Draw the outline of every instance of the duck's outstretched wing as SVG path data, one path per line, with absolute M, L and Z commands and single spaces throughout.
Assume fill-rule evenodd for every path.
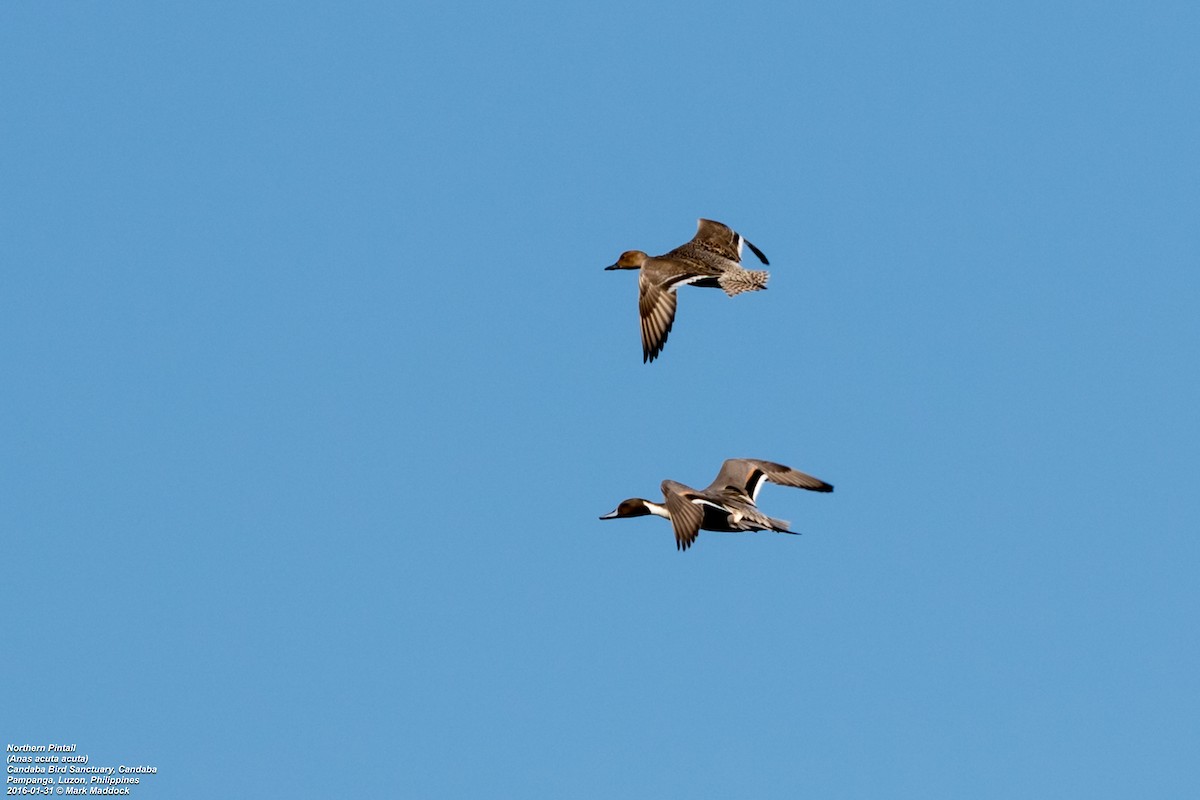
M 670 515 L 677 542 L 677 549 L 682 551 L 688 549 L 698 536 L 703 518 L 703 508 L 696 502 L 700 496 L 691 488 L 671 480 L 664 480 L 661 485 L 665 500 L 665 504 Z
M 728 459 L 724 463 L 717 477 L 705 491 L 730 492 L 743 495 L 754 503 L 764 481 L 769 481 L 776 484 L 820 492 L 833 492 L 833 486 L 817 478 L 778 463 L 755 459 Z
M 648 278 L 644 269 L 639 276 L 639 310 L 644 363 L 653 361 L 663 349 L 673 324 L 677 300 L 675 292 L 658 285 Z
M 722 223 L 706 219 L 699 219 L 697 231 L 692 240 L 678 249 L 685 252 L 688 248 L 698 248 L 715 254 L 732 261 L 740 263 L 743 243 L 750 248 L 763 264 L 769 264 L 767 258 L 758 248 L 734 230 Z

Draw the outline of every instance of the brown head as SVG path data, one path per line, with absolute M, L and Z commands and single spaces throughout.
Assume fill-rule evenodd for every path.
M 641 516 L 653 514 L 648 505 L 648 501 L 640 498 L 630 498 L 621 502 L 617 508 L 608 514 L 599 517 L 600 520 Z
M 645 252 L 638 250 L 631 250 L 622 253 L 617 262 L 612 265 L 605 268 L 606 270 L 629 269 L 640 269 L 645 263 L 648 257 Z

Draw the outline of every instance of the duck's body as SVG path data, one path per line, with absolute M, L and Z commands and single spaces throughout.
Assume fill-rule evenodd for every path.
M 701 218 L 694 238 L 666 254 L 652 257 L 639 250 L 626 251 L 609 269 L 639 269 L 639 303 L 644 363 L 655 359 L 665 344 L 673 323 L 676 307 L 676 292 L 679 286 L 686 285 L 723 289 L 730 296 L 744 292 L 765 289 L 769 275 L 765 270 L 744 270 L 740 261 L 743 243 L 765 264 L 769 263 L 764 254 L 750 242 L 724 224 Z
M 740 532 L 766 530 L 792 534 L 788 522 L 766 516 L 755 506 L 758 494 L 764 481 L 820 492 L 832 492 L 833 486 L 814 477 L 774 462 L 754 459 L 730 459 L 725 461 L 716 479 L 706 489 L 698 490 L 672 480 L 664 480 L 661 485 L 665 503 L 660 504 L 641 498 L 629 498 L 600 520 L 650 515 L 663 517 L 671 521 L 679 550 L 689 549 L 701 530 L 723 532 Z

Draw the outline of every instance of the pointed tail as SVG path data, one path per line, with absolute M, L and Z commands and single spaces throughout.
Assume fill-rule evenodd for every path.
M 730 297 L 748 291 L 756 291 L 765 289 L 770 274 L 764 270 L 731 270 L 721 274 L 718 280 L 719 285 Z
M 790 529 L 790 525 L 789 521 L 772 518 L 768 518 L 772 530 L 776 532 L 796 535 L 800 535 L 800 531 L 794 531 Z

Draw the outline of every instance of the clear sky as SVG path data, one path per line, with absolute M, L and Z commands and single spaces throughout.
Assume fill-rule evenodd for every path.
M 0 4 L 0 368 L 2 632 L 0 735 L 5 742 L 75 742 L 96 761 L 157 765 L 143 797 L 952 798 L 1188 797 L 1200 793 L 1200 586 L 1200 11 L 1194 3 L 445 3 L 155 3 L 10 1 Z M 626 248 L 662 253 L 690 238 L 698 216 L 730 223 L 770 256 L 770 290 L 736 297 L 686 287 L 664 356 L 642 364 L 633 273 L 602 271 Z M 664 519 L 597 521 L 626 496 L 657 498 L 664 477 L 703 487 L 729 456 L 779 460 L 837 485 L 832 496 L 766 486 L 759 505 L 805 535 L 705 533 L 682 555 Z

